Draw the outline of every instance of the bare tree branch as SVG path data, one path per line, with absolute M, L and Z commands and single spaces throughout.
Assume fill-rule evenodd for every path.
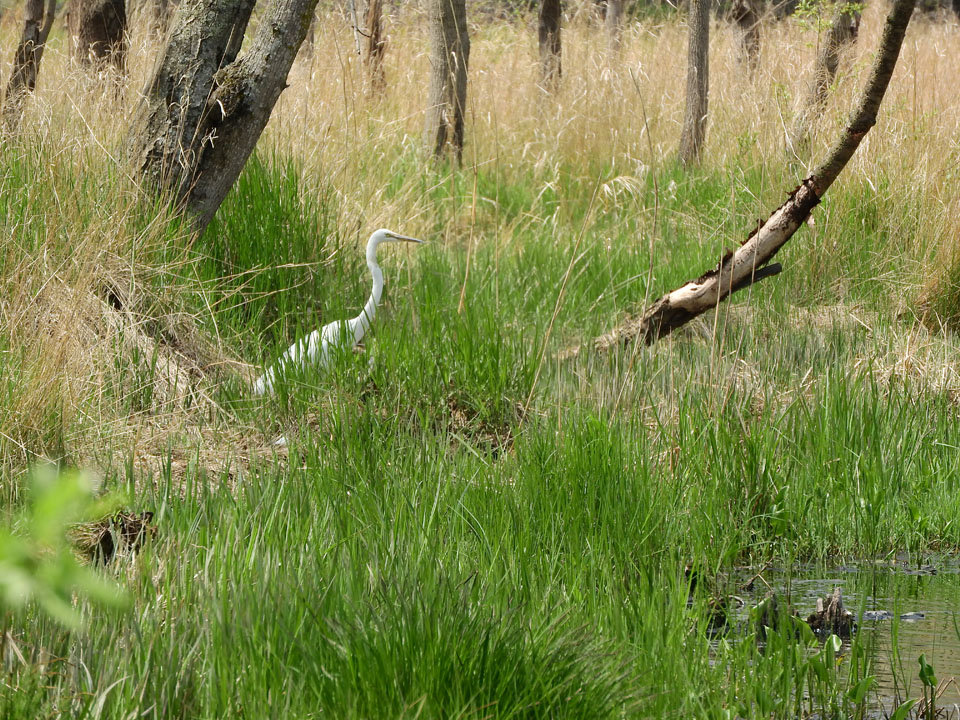
M 735 251 L 726 253 L 716 268 L 660 298 L 639 317 L 633 317 L 619 327 L 595 340 L 598 350 L 634 340 L 650 344 L 716 306 L 735 290 L 759 279 L 766 265 L 799 228 L 846 165 L 869 130 L 876 123 L 876 116 L 894 70 L 905 33 L 915 5 L 915 0 L 895 0 L 886 21 L 876 61 L 854 113 L 826 160 L 790 194 L 789 199 Z

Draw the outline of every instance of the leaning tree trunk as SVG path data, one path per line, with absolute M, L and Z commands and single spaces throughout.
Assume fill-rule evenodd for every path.
M 725 254 L 716 268 L 660 298 L 638 318 L 632 318 L 613 331 L 596 339 L 596 348 L 603 349 L 634 340 L 650 344 L 716 306 L 732 293 L 780 271 L 779 264 L 767 265 L 778 251 L 807 219 L 811 212 L 848 162 L 876 120 L 876 116 L 894 70 L 902 43 L 916 0 L 895 0 L 887 18 L 876 60 L 855 112 L 826 160 L 792 192 L 788 200 L 735 251 Z
M 461 162 L 464 139 L 464 120 L 467 90 L 467 70 L 469 58 L 470 44 L 466 22 L 465 0 L 429 0 L 428 19 L 431 42 L 429 98 L 425 127 L 425 143 L 435 157 L 441 157 L 448 142 L 452 145 L 458 163 Z
M 273 0 L 265 9 L 256 34 L 245 54 L 237 56 L 255 0 L 184 0 L 177 12 L 165 52 L 141 103 L 127 146 L 137 173 L 149 184 L 169 191 L 191 214 L 198 231 L 207 226 L 250 155 L 285 84 L 289 69 L 306 34 L 318 0 Z
M 24 12 L 24 26 L 20 42 L 15 52 L 11 74 L 5 91 L 2 113 L 3 125 L 6 132 L 13 133 L 17 131 L 22 120 L 24 99 L 27 93 L 31 93 L 35 90 L 39 67 L 45 45 L 56 13 L 56 0 L 27 0 Z
M 538 32 L 541 82 L 541 87 L 550 91 L 555 90 L 559 83 L 562 71 L 561 54 L 561 21 L 562 13 L 561 0 L 541 0 L 538 21 Z
M 375 94 L 381 94 L 386 86 L 383 64 L 384 53 L 386 45 L 382 29 L 382 10 L 383 0 L 370 0 L 367 10 L 366 18 L 367 44 L 365 60 L 371 89 Z
M 69 16 L 70 31 L 75 40 L 75 53 L 78 60 L 82 63 L 100 70 L 111 64 L 121 72 L 125 69 L 127 16 L 125 0 L 72 0 Z
M 844 6 L 836 13 L 818 54 L 814 70 L 814 75 L 808 95 L 791 134 L 790 143 L 794 148 L 804 145 L 807 140 L 812 120 L 822 111 L 827 99 L 829 89 L 835 79 L 842 51 L 849 44 L 855 41 L 859 30 L 860 12 Z
M 604 22 L 608 48 L 611 54 L 617 54 L 621 48 L 624 5 L 624 0 L 607 0 Z
M 698 163 L 705 134 L 708 105 L 708 81 L 709 73 L 708 64 L 710 0 L 690 0 L 688 57 L 685 113 L 679 149 L 679 159 L 683 165 Z
M 760 50 L 760 24 L 762 16 L 762 7 L 759 0 L 734 0 L 731 6 L 730 15 L 737 25 L 739 36 L 739 49 L 738 58 L 741 63 L 746 66 L 752 76 L 758 67 Z

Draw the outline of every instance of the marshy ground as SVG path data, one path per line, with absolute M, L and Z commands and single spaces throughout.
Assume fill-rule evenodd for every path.
M 86 629 L 67 632 L 33 609 L 15 616 L 13 635 L 25 661 L 7 664 L 0 689 L 0 715 L 14 717 L 704 717 L 834 717 L 890 711 L 898 700 L 921 697 L 915 654 L 947 670 L 957 641 L 947 620 L 960 592 L 948 571 L 937 575 L 935 597 L 890 576 L 884 561 L 949 569 L 960 546 L 960 343 L 952 328 L 960 312 L 957 279 L 960 27 L 952 18 L 916 17 L 877 126 L 806 227 L 778 256 L 785 269 L 659 345 L 596 353 L 589 342 L 662 293 L 707 269 L 781 202 L 839 129 L 874 49 L 885 8 L 871 4 L 805 157 L 785 153 L 783 137 L 807 86 L 817 47 L 817 29 L 794 20 L 765 24 L 760 69 L 751 80 L 737 64 L 734 30 L 720 22 L 712 27 L 710 118 L 703 166 L 684 172 L 673 161 L 682 115 L 685 26 L 673 18 L 630 25 L 620 59 L 611 62 L 598 26 L 578 15 L 564 31 L 564 77 L 556 97 L 536 88 L 535 34 L 529 17 L 473 25 L 467 143 L 462 169 L 426 161 L 418 139 L 426 100 L 427 42 L 419 14 L 395 18 L 389 30 L 386 96 L 369 97 L 347 23 L 334 14 L 319 22 L 313 52 L 301 55 L 256 155 L 203 238 L 196 238 L 164 208 L 145 206 L 123 169 L 118 105 L 70 63 L 63 36 L 48 49 L 24 137 L 0 146 L 0 495 L 10 516 L 23 504 L 27 468 L 42 457 L 87 469 L 152 517 L 157 533 L 136 557 L 106 567 L 133 599 L 126 612 L 83 606 Z M 710 630 L 711 599 L 764 568 L 787 594 L 811 577 L 842 585 L 851 611 L 888 609 L 898 617 L 861 633 L 835 657 L 787 627 L 760 644 L 741 634 L 719 638 Z M 250 398 L 249 380 L 303 332 L 357 312 L 370 288 L 359 248 L 377 226 L 428 239 L 429 246 L 380 253 L 388 290 L 365 350 L 264 400 Z M 121 95 L 132 103 L 148 71 L 156 40 L 139 32 Z M 900 611 L 940 617 L 929 642 L 895 645 L 910 634 Z M 795 592 L 792 604 L 807 612 L 812 593 Z

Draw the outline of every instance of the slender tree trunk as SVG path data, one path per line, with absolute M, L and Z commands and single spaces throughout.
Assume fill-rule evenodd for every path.
M 762 17 L 762 7 L 759 0 L 734 0 L 731 6 L 730 15 L 737 25 L 739 34 L 739 61 L 746 66 L 751 75 L 756 71 L 759 61 L 761 36 L 760 31 L 760 25 Z
M 690 0 L 688 58 L 685 115 L 679 149 L 679 158 L 682 164 L 688 165 L 698 163 L 705 135 L 708 106 L 708 83 L 709 71 L 708 64 L 710 0 Z
M 860 12 L 842 7 L 836 14 L 819 50 L 815 65 L 813 81 L 803 107 L 798 116 L 791 138 L 791 144 L 794 148 L 804 145 L 807 141 L 812 121 L 822 110 L 826 102 L 829 89 L 836 77 L 841 54 L 845 47 L 855 41 L 859 30 Z
M 35 90 L 39 68 L 45 45 L 56 13 L 56 0 L 27 0 L 24 13 L 24 26 L 20 42 L 15 52 L 11 74 L 6 89 L 2 111 L 3 126 L 6 132 L 13 133 L 18 130 L 22 118 L 25 95 Z
M 356 54 L 358 58 L 362 55 L 361 40 L 361 35 L 359 25 L 359 15 L 357 9 L 357 0 L 348 0 L 348 11 L 350 18 L 350 22 L 353 33 Z
M 425 143 L 435 157 L 442 155 L 448 142 L 452 145 L 458 164 L 461 160 L 464 140 L 464 121 L 467 91 L 467 72 L 470 48 L 466 18 L 465 0 L 429 0 L 428 15 L 431 42 L 429 98 L 425 127 Z
M 383 0 L 369 0 L 366 17 L 367 45 L 365 58 L 371 90 L 377 94 L 381 94 L 386 87 L 383 63 L 386 42 L 383 37 L 382 24 L 382 8 Z
M 792 192 L 788 200 L 735 251 L 726 253 L 716 268 L 660 298 L 638 318 L 632 318 L 618 328 L 596 340 L 597 349 L 604 349 L 636 339 L 645 344 L 650 344 L 716 306 L 732 293 L 761 279 L 779 273 L 780 265 L 768 263 L 804 222 L 846 165 L 876 120 L 876 116 L 894 70 L 902 43 L 916 0 L 895 0 L 887 18 L 876 60 L 857 107 L 826 160 Z
M 621 47 L 624 4 L 623 0 L 607 0 L 604 22 L 607 39 L 608 49 L 611 54 L 615 54 L 619 53 Z
M 551 91 L 556 89 L 559 84 L 562 72 L 561 53 L 561 23 L 562 11 L 561 0 L 541 0 L 538 21 L 538 33 L 541 80 L 541 87 Z
M 274 0 L 266 7 L 248 51 L 237 56 L 255 0 L 185 0 L 177 10 L 167 47 L 140 106 L 128 142 L 132 164 L 146 183 L 169 190 L 190 212 L 199 231 L 208 224 L 251 153 L 285 84 L 293 60 L 306 34 L 318 0 Z
M 111 63 L 121 72 L 125 69 L 127 16 L 125 0 L 72 0 L 69 15 L 70 31 L 75 41 L 75 55 L 81 63 L 101 70 Z

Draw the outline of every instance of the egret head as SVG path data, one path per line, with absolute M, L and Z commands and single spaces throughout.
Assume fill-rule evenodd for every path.
M 415 238 L 402 235 L 386 229 L 379 229 L 370 236 L 369 244 L 377 245 L 383 242 L 396 242 L 401 241 L 418 243 L 422 243 L 425 241 Z

